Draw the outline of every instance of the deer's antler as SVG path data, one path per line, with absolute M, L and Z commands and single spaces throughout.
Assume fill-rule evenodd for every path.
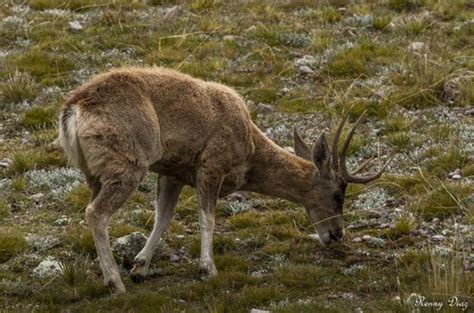
M 348 117 L 348 114 L 345 115 L 338 128 L 336 131 L 333 142 L 332 149 L 333 166 L 335 171 L 348 183 L 359 183 L 363 184 L 374 180 L 380 177 L 393 158 L 390 158 L 384 165 L 379 172 L 373 175 L 367 176 L 360 176 L 358 177 L 351 174 L 348 171 L 346 163 L 346 159 L 347 153 L 349 146 L 357 127 L 363 119 L 367 111 L 364 111 L 357 120 L 354 124 L 348 135 L 345 140 L 340 154 L 338 157 L 338 144 L 341 132 L 346 121 Z M 372 158 L 367 161 L 360 167 L 356 170 L 354 174 L 356 174 L 366 167 L 373 158 Z

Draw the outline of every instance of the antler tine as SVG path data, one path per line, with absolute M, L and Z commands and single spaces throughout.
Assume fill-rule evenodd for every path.
M 357 127 L 362 120 L 367 111 L 364 111 L 357 120 L 353 126 L 346 139 L 343 146 L 340 157 L 339 164 L 339 165 L 341 169 L 341 176 L 349 182 L 353 182 L 351 180 L 353 177 L 348 173 L 346 165 L 346 154 L 353 136 Z
M 368 166 L 368 165 L 371 161 L 375 159 L 375 157 L 371 156 L 373 157 L 371 157 L 367 160 L 352 173 L 354 175 L 358 173 Z
M 384 165 L 380 170 L 380 171 L 375 174 L 371 176 L 363 177 L 357 177 L 350 175 L 347 176 L 347 180 L 348 182 L 364 184 L 374 180 L 380 177 L 386 168 L 390 163 L 393 159 L 395 157 L 391 157 Z
M 332 163 L 334 168 L 336 172 L 339 172 L 338 152 L 338 144 L 341 132 L 346 121 L 350 113 L 346 113 L 348 114 L 345 114 L 336 131 L 332 144 Z

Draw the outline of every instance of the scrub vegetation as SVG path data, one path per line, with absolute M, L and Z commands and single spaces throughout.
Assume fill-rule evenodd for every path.
M 474 197 L 474 124 L 474 5 L 468 0 L 364 0 L 288 1 L 156 0 L 114 1 L 68 0 L 2 1 L 0 11 L 0 312 L 248 312 L 253 308 L 281 312 L 414 312 L 417 299 L 442 302 L 445 312 L 468 312 L 474 310 Z M 253 118 L 266 135 L 284 147 L 292 146 L 292 129 L 296 126 L 307 142 L 314 142 L 324 128 L 330 140 L 344 112 L 350 111 L 351 123 L 367 109 L 367 117 L 350 146 L 348 163 L 354 168 L 370 158 L 396 156 L 382 178 L 367 186 L 349 186 L 344 207 L 346 234 L 344 241 L 323 248 L 302 208 L 291 203 L 254 194 L 238 193 L 218 201 L 214 250 L 219 276 L 202 282 L 198 273 L 199 233 L 195 191 L 187 187 L 183 190 L 174 219 L 152 261 L 150 277 L 141 284 L 134 284 L 127 277 L 131 260 L 117 254 L 128 293 L 117 298 L 103 285 L 91 232 L 84 220 L 84 209 L 90 194 L 79 171 L 69 168 L 62 152 L 53 143 L 57 136 L 57 114 L 64 97 L 92 75 L 116 66 L 168 66 L 202 79 L 220 82 L 236 89 L 245 98 Z M 113 219 L 109 231 L 113 245 L 119 238 L 138 231 L 148 236 L 154 221 L 153 202 L 157 177 L 151 173 Z M 54 258 L 60 266 L 51 276 L 37 275 L 37 267 L 48 258 Z M 376 170 L 383 162 L 374 160 L 367 170 Z M 418 307 L 421 312 L 434 312 L 432 307 Z M 448 306 L 455 295 L 459 306 Z

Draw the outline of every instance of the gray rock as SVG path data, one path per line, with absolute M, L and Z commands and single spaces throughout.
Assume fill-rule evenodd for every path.
M 349 292 L 344 292 L 340 294 L 340 296 L 342 299 L 349 300 L 354 300 L 356 297 L 353 293 Z
M 371 239 L 372 237 L 369 235 L 363 235 L 362 238 L 362 240 L 367 241 Z
M 180 6 L 175 5 L 169 9 L 168 10 L 165 15 L 163 19 L 164 22 L 171 22 L 177 19 L 182 15 L 184 11 L 182 7 Z
M 306 74 L 310 74 L 314 73 L 314 70 L 312 69 L 308 66 L 304 65 L 305 66 L 300 66 L 298 69 L 300 73 Z
M 38 251 L 42 251 L 47 250 L 59 244 L 60 243 L 59 239 L 51 235 L 47 236 L 30 235 L 25 238 L 28 244 Z
M 356 237 L 352 239 L 352 242 L 361 242 L 362 240 L 362 238 L 360 237 Z
M 381 238 L 373 237 L 367 241 L 374 246 L 383 247 L 385 244 L 385 240 Z
M 425 43 L 421 42 L 412 42 L 407 48 L 409 52 L 414 53 L 423 53 L 427 51 L 427 47 Z
M 459 174 L 456 174 L 452 176 L 452 179 L 455 180 L 459 180 L 463 177 Z
M 443 241 L 447 238 L 445 236 L 441 235 L 433 235 L 432 238 L 433 240 L 438 241 Z
M 64 216 L 63 216 L 52 223 L 54 224 L 52 225 L 59 226 L 63 226 L 67 225 L 71 222 L 71 218 Z
M 245 30 L 243 31 L 246 33 L 252 32 L 256 30 L 258 28 L 254 25 L 253 25 L 249 27 Z
M 30 198 L 31 199 L 37 202 L 38 202 L 42 199 L 44 198 L 44 194 L 42 193 L 38 193 L 31 195 Z
M 312 239 L 315 240 L 319 240 L 319 235 L 317 234 L 311 234 L 307 235 Z
M 49 256 L 41 262 L 33 271 L 33 275 L 38 278 L 42 279 L 46 278 L 50 278 L 59 275 L 61 272 L 61 265 L 54 257 L 50 256 Z
M 139 253 L 144 246 L 147 240 L 147 238 L 143 233 L 139 232 L 134 232 L 130 234 L 119 238 L 114 242 L 112 246 L 112 250 L 118 257 L 120 263 L 125 264 L 131 264 L 136 255 Z
M 314 57 L 310 55 L 305 55 L 300 58 L 295 59 L 292 63 L 296 66 L 294 67 L 301 67 L 303 66 L 312 67 L 317 63 L 317 59 Z
M 79 31 L 83 30 L 83 27 L 79 21 L 76 20 L 74 21 L 69 22 L 69 26 L 70 30 L 75 31 Z
M 460 171 L 461 173 L 460 169 L 457 169 L 452 172 L 448 173 L 448 178 L 454 179 L 452 178 L 456 175 L 460 175 Z
M 271 313 L 271 311 L 258 309 L 254 308 L 252 308 L 250 312 L 251 313 Z
M 271 113 L 275 111 L 275 109 L 273 105 L 263 103 L 259 103 L 256 108 L 258 113 L 267 114 Z
M 447 229 L 443 229 L 441 232 L 443 236 L 444 235 L 445 236 L 451 233 L 451 230 Z
M 473 116 L 474 114 L 474 107 L 467 109 L 464 111 L 464 114 L 467 115 Z
M 181 258 L 178 254 L 171 254 L 170 257 L 170 262 L 179 262 Z
M 6 168 L 10 167 L 13 162 L 12 160 L 8 158 L 5 158 L 0 161 L 0 168 Z
M 264 274 L 265 270 L 258 270 L 260 271 L 255 271 L 251 273 L 251 277 L 258 278 L 259 278 L 263 277 L 263 272 Z
M 356 264 L 349 267 L 350 268 L 343 269 L 343 273 L 347 275 L 350 275 L 363 270 L 365 269 L 365 266 L 363 265 Z
M 235 41 L 237 37 L 232 35 L 227 35 L 223 37 L 223 40 L 226 41 Z

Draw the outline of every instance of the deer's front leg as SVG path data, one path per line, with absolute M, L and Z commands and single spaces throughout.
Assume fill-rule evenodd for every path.
M 144 247 L 135 258 L 134 262 L 134 266 L 131 271 L 131 277 L 132 281 L 137 282 L 143 281 L 148 272 L 151 260 L 154 252 L 161 236 L 168 228 L 172 219 L 179 196 L 183 186 L 183 183 L 170 176 L 161 176 L 159 180 L 159 193 L 157 190 L 155 221 L 153 230 Z
M 213 232 L 215 224 L 215 218 L 214 218 L 216 202 L 219 195 L 223 177 L 210 172 L 200 171 L 198 173 L 197 189 L 199 206 L 199 218 L 201 234 L 201 248 L 200 271 L 204 278 L 216 276 L 217 272 L 214 262 L 213 255 Z

